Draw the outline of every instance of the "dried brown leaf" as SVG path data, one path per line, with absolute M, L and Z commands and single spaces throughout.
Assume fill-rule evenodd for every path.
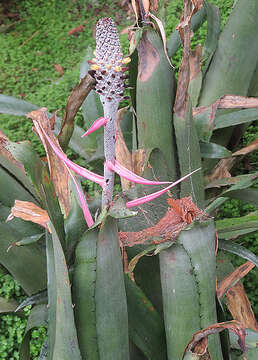
M 6 221 L 9 221 L 16 217 L 20 218 L 26 221 L 30 221 L 39 225 L 47 229 L 48 229 L 48 225 L 47 224 L 50 220 L 47 212 L 36 205 L 34 203 L 25 201 L 15 200 L 14 206 L 11 209 L 11 213 L 8 217 Z
M 177 28 L 179 32 L 183 46 L 183 55 L 179 71 L 178 80 L 178 84 L 175 103 L 174 108 L 174 112 L 181 118 L 185 118 L 186 107 L 188 100 L 188 89 L 190 78 L 190 60 L 189 62 L 190 55 L 191 27 L 190 22 L 193 15 L 196 12 L 202 7 L 202 0 L 184 0 L 184 11 L 181 17 L 180 22 Z
M 115 147 L 116 158 L 119 163 L 126 168 L 131 171 L 133 171 L 132 157 L 130 151 L 129 151 L 125 142 L 124 139 L 120 124 L 124 114 L 127 109 L 127 107 L 118 110 L 116 118 L 117 133 L 117 137 Z M 124 190 L 129 190 L 131 186 L 131 182 L 123 178 L 121 178 L 121 183 L 123 191 Z
M 138 49 L 139 62 L 138 69 L 138 76 L 140 80 L 140 81 L 144 82 L 148 80 L 151 76 L 154 71 L 160 60 L 160 58 L 159 54 L 155 48 L 150 42 L 147 38 L 146 32 L 143 33 L 143 34 L 140 42 L 137 49 Z
M 196 46 L 195 50 L 192 50 L 190 53 L 189 61 L 190 67 L 190 80 L 192 80 L 201 72 L 202 58 L 202 47 L 200 44 Z
M 47 115 L 47 108 L 42 108 L 32 112 L 27 115 L 28 118 L 32 119 L 36 132 L 44 146 L 48 160 L 48 164 L 50 172 L 51 179 L 55 188 L 56 193 L 58 197 L 61 208 L 66 217 L 69 213 L 70 207 L 70 200 L 68 182 L 69 178 L 69 174 L 67 169 L 65 165 L 56 155 L 46 140 L 44 135 L 41 130 L 41 126 L 42 127 L 55 145 L 60 148 L 58 141 L 54 135 L 51 129 L 51 125 Z
M 198 107 L 193 109 L 193 116 L 204 112 L 210 108 L 212 107 L 216 109 L 225 109 L 246 108 L 257 108 L 258 106 L 258 98 L 252 97 L 247 97 L 235 95 L 225 95 L 213 102 L 211 105 L 207 106 Z M 215 112 L 214 116 L 214 118 L 216 114 Z
M 231 314 L 234 319 L 240 322 L 243 327 L 252 329 L 258 332 L 258 325 L 249 300 L 245 292 L 243 285 L 240 282 L 227 291 L 226 296 L 226 300 L 227 306 Z
M 146 153 L 145 149 L 138 149 L 132 154 L 133 170 L 134 173 L 140 176 L 142 176 L 144 170 L 146 159 Z
M 203 213 L 192 201 L 190 197 L 174 200 L 171 198 L 168 199 L 169 207 L 166 213 L 156 225 L 147 228 L 138 232 L 119 232 L 119 237 L 120 243 L 124 246 L 133 246 L 137 244 L 145 243 L 158 244 L 164 242 L 168 240 L 174 240 L 182 230 L 186 227 L 192 222 L 194 218 L 207 218 L 207 214 Z
M 250 144 L 243 148 L 233 153 L 232 156 L 234 156 L 245 155 L 258 149 L 258 139 L 253 140 Z
M 208 350 L 207 345 L 208 347 L 208 341 L 203 341 L 204 338 L 208 338 L 209 335 L 215 334 L 220 332 L 224 330 L 225 329 L 231 330 L 233 332 L 238 336 L 239 340 L 239 344 L 243 352 L 246 352 L 245 339 L 246 334 L 245 329 L 238 321 L 233 320 L 228 322 L 214 324 L 205 329 L 199 331 L 194 334 L 192 339 L 187 345 L 184 354 L 188 351 L 195 353 L 195 348 L 199 351 L 201 351 L 201 354 L 205 355 L 206 354 Z
M 60 76 L 62 76 L 64 72 L 62 66 L 61 66 L 58 64 L 54 64 L 55 69 L 59 72 Z
M 220 300 L 222 297 L 228 289 L 234 285 L 238 281 L 246 275 L 255 265 L 249 261 L 246 262 L 246 263 L 240 266 L 236 269 L 230 274 L 223 279 L 219 284 L 217 288 L 217 296 Z
M 224 158 L 226 159 L 221 159 L 214 168 L 210 175 L 208 175 L 206 179 L 208 184 L 209 183 L 214 182 L 214 181 L 222 179 L 231 177 L 230 171 L 234 164 L 235 164 L 236 158 Z
M 68 35 L 73 35 L 79 32 L 82 32 L 84 28 L 84 25 L 80 25 L 72 29 L 68 32 Z

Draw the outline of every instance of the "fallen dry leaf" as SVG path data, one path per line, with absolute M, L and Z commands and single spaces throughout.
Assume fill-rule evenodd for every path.
M 70 30 L 68 33 L 69 37 L 71 35 L 73 35 L 79 32 L 82 32 L 84 28 L 84 25 L 80 25 Z
M 59 72 L 60 76 L 62 76 L 64 72 L 62 66 L 58 65 L 59 64 L 54 64 L 55 69 Z
M 226 159 L 221 159 L 216 165 L 212 171 L 211 174 L 206 177 L 206 180 L 208 184 L 216 180 L 218 180 L 231 177 L 230 171 L 236 161 L 236 158 L 224 158 Z
M 26 221 L 30 221 L 39 225 L 47 229 L 48 229 L 48 225 L 47 224 L 50 220 L 47 212 L 36 205 L 34 203 L 25 201 L 15 200 L 14 206 L 11 208 L 11 212 L 6 221 L 9 221 L 16 217 L 20 218 Z

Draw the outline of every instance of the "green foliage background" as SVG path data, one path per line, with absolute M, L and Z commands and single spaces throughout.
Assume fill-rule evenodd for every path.
M 0 81 L 2 93 L 22 98 L 38 105 L 47 107 L 50 112 L 59 109 L 59 115 L 63 114 L 67 98 L 73 87 L 77 84 L 79 76 L 79 67 L 88 45 L 94 46 L 95 42 L 93 35 L 94 26 L 98 18 L 105 16 L 110 16 L 114 18 L 120 30 L 131 24 L 132 20 L 125 10 L 121 8 L 118 1 L 106 0 L 76 1 L 60 0 L 19 0 L 0 3 L 0 46 L 1 50 L 0 65 Z M 30 310 L 26 307 L 24 318 L 14 315 L 1 315 L 0 334 L 0 359 L 18 359 L 18 350 L 26 324 L 26 318 Z M 0 115 L 0 128 L 12 141 L 30 140 L 39 153 L 43 155 L 43 149 L 37 138 L 31 130 L 31 123 L 26 118 Z M 0 297 L 13 298 L 20 302 L 24 299 L 25 294 L 11 276 L 0 269 Z M 166 30 L 167 36 L 172 33 L 176 26 L 182 10 L 182 0 L 170 0 L 167 5 L 167 15 Z M 219 218 L 243 215 L 253 209 L 248 205 L 244 205 L 235 199 L 225 203 L 218 216 Z M 31 351 L 31 359 L 37 358 L 46 334 L 46 328 L 40 328 L 32 332 Z M 254 308 L 258 314 L 258 305 L 255 301 L 255 279 L 257 272 L 253 271 L 246 279 L 244 283 Z M 224 26 L 234 0 L 209 0 L 220 8 L 222 15 L 222 22 Z M 258 253 L 258 234 L 245 237 L 238 240 L 255 253 Z M 252 124 L 244 136 L 242 144 L 247 145 L 257 136 L 258 125 Z M 206 31 L 206 23 L 194 34 L 193 45 L 204 42 Z M 72 35 L 67 35 L 70 30 L 81 25 L 85 26 L 83 31 Z M 121 40 L 125 55 L 127 51 L 127 35 L 121 35 Z M 173 62 L 178 69 L 181 49 L 175 55 Z M 55 68 L 55 64 L 62 66 L 64 72 L 62 77 Z M 257 165 L 257 157 L 250 156 L 251 166 Z M 20 14 L 17 18 L 8 17 L 7 13 Z M 80 124 L 81 116 L 80 112 L 76 117 L 76 121 Z M 234 265 L 239 265 L 243 261 L 236 259 Z

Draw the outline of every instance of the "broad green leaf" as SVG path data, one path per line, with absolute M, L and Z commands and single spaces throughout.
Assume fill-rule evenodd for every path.
M 180 36 L 178 31 L 176 29 L 171 35 L 167 43 L 167 49 L 169 57 L 172 57 L 179 48 L 182 45 Z M 206 10 L 203 6 L 196 14 L 194 14 L 191 20 L 191 27 L 193 31 L 196 31 L 203 23 L 206 19 Z
M 12 227 L 7 223 L 0 224 L 0 262 L 11 274 L 18 282 L 27 294 L 31 295 L 46 288 L 46 264 L 45 251 L 42 245 L 36 243 L 29 246 L 19 247 L 14 247 L 7 253 L 8 247 L 13 243 L 20 241 L 25 237 L 34 235 L 39 233 L 39 227 L 34 224 L 18 219 L 19 221 L 15 223 L 15 220 L 11 220 L 17 225 Z
M 174 122 L 175 132 L 181 177 L 201 167 L 201 158 L 199 141 L 196 132 L 192 119 L 192 109 L 190 100 L 188 100 L 186 111 L 184 117 L 179 117 L 175 112 L 174 117 Z M 203 177 L 201 171 L 198 171 L 185 181 L 181 185 L 180 197 L 183 197 L 191 195 L 194 203 L 196 203 L 199 208 L 202 208 L 204 204 Z
M 234 94 L 247 96 L 252 79 L 254 73 L 257 65 L 258 55 L 258 42 L 256 41 L 258 5 L 257 0 L 248 0 L 248 7 L 245 0 L 238 0 L 233 7 L 223 31 L 220 35 L 217 48 L 205 76 L 198 106 L 207 106 L 211 104 L 220 97 L 226 94 Z M 229 128 L 221 130 L 215 132 L 214 137 L 212 141 L 220 144 L 226 146 L 230 140 L 234 129 L 230 126 Z M 223 113 L 230 113 L 233 111 L 227 111 Z
M 11 153 L 13 157 L 23 165 L 27 175 L 34 187 L 33 191 L 37 190 L 36 196 L 39 196 L 41 191 L 41 176 L 44 166 L 41 160 L 38 155 L 32 147 L 30 143 L 26 141 L 17 143 L 12 142 L 8 141 L 6 145 L 7 150 Z
M 46 304 L 48 299 L 47 290 L 44 290 L 40 292 L 27 298 L 19 305 L 17 307 L 15 310 L 16 313 L 18 311 L 29 305 L 31 305 Z
M 237 255 L 253 263 L 258 267 L 258 257 L 250 251 L 244 247 L 236 243 L 229 240 L 226 240 L 220 239 L 218 244 L 219 248 L 219 249 L 227 251 Z
M 228 127 L 251 122 L 258 119 L 258 109 L 256 108 L 252 108 L 248 109 L 240 110 L 229 113 L 216 116 L 214 120 L 214 130 L 215 130 Z
M 173 141 L 172 114 L 172 105 L 175 94 L 175 80 L 173 70 L 168 62 L 164 52 L 162 40 L 154 30 L 148 28 L 143 31 L 142 37 L 137 49 L 138 51 L 139 64 L 136 91 L 136 106 L 138 134 L 138 148 L 151 149 L 159 149 L 163 154 L 167 168 L 169 180 L 176 180 L 176 174 L 175 170 L 176 166 L 175 150 Z
M 236 218 L 217 220 L 216 223 L 217 233 L 218 231 L 218 237 L 221 239 L 230 239 L 235 238 L 239 236 L 253 232 L 258 231 L 258 212 L 256 212 L 245 216 Z
M 200 144 L 200 148 L 201 156 L 204 158 L 218 158 L 216 159 L 222 158 L 231 157 L 232 155 L 231 151 L 228 150 L 224 147 L 220 145 L 213 143 L 205 143 L 201 141 Z
M 8 313 L 10 312 L 14 312 L 16 308 L 17 308 L 19 304 L 18 305 L 17 301 L 16 301 L 12 299 L 8 300 L 6 298 L 2 297 L 0 297 L 0 314 Z
M 71 289 L 66 262 L 60 241 L 53 225 L 49 223 L 51 229 L 52 235 L 46 233 L 47 249 L 47 259 L 48 281 L 48 301 L 49 305 L 48 318 L 48 337 L 49 341 L 48 346 L 48 359 L 77 360 L 81 360 L 81 356 L 79 348 L 74 320 L 74 316 L 71 295 Z
M 258 206 L 258 189 L 254 188 L 245 188 L 247 189 L 230 191 L 224 193 L 222 194 L 228 196 L 228 197 L 240 200 L 246 203 L 250 203 L 254 205 L 254 206 Z
M 212 220 L 204 222 L 193 222 L 187 229 L 182 231 L 178 237 L 176 244 L 165 250 L 160 253 L 162 291 L 164 308 L 164 315 L 167 339 L 168 357 L 172 359 L 180 359 L 188 342 L 192 337 L 193 333 L 212 324 L 217 322 L 216 306 L 215 301 L 216 278 L 215 267 L 215 248 L 216 234 L 214 225 Z M 221 359 L 219 338 L 214 336 L 209 340 L 209 349 L 213 359 Z
M 206 12 L 207 20 L 207 32 L 206 39 L 203 50 L 203 61 L 205 61 L 205 65 L 204 72 L 205 73 L 209 66 L 210 62 L 217 47 L 217 43 L 219 38 L 220 32 L 221 20 L 220 11 L 217 7 L 205 0 L 204 0 L 203 5 Z
M 167 359 L 166 353 L 165 332 L 164 325 L 160 316 L 140 288 L 125 274 L 125 285 L 126 289 L 128 310 L 129 330 L 129 335 L 131 339 L 145 355 L 150 360 L 158 360 Z
M 126 298 L 123 272 L 116 221 L 109 216 L 105 221 L 100 230 L 97 242 L 97 269 L 95 298 L 96 304 L 96 312 L 97 334 L 100 360 L 124 360 L 129 359 L 128 321 Z
M 15 200 L 20 200 L 34 202 L 35 204 L 36 200 L 35 197 L 31 194 L 29 190 L 21 183 L 20 182 L 18 177 L 17 179 L 13 176 L 4 168 L 0 166 L 0 189 L 4 189 L 4 191 L 0 191 L 0 200 L 1 204 L 7 207 L 12 207 L 14 204 Z
M 26 116 L 30 112 L 34 110 L 38 110 L 40 107 L 32 104 L 23 100 L 18 99 L 14 97 L 9 96 L 0 94 L 0 113 L 2 113 L 20 116 Z M 83 138 L 81 137 L 85 131 L 79 127 L 75 125 L 73 134 L 71 139 L 69 143 L 69 147 L 76 152 L 87 161 L 89 160 L 96 150 L 96 144 L 92 141 L 90 137 Z M 61 128 L 61 118 L 56 117 L 56 124 L 54 132 L 57 136 Z M 50 116 L 52 114 L 47 114 Z
M 72 290 L 73 302 L 76 304 L 75 309 L 75 319 L 78 336 L 79 345 L 83 359 L 100 360 L 99 354 L 96 318 L 96 307 L 95 296 L 96 288 L 97 248 L 98 230 L 95 229 L 85 232 L 81 238 L 79 243 L 76 248 Z
M 48 312 L 47 305 L 35 305 L 37 306 L 33 307 L 30 313 L 25 331 L 20 349 L 19 358 L 21 360 L 29 360 L 31 359 L 30 354 L 30 335 L 32 330 L 37 327 L 42 326 L 48 326 L 47 317 Z

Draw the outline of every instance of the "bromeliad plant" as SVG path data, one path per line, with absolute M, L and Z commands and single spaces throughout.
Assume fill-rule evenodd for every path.
M 251 339 L 256 338 L 258 328 L 248 301 L 242 302 L 240 311 L 235 299 L 245 293 L 234 285 L 258 262 L 257 257 L 242 247 L 227 240 L 243 234 L 257 231 L 257 212 L 231 222 L 220 221 L 215 224 L 210 214 L 229 197 L 252 197 L 257 203 L 257 190 L 250 187 L 257 177 L 257 173 L 225 179 L 220 174 L 228 172 L 235 156 L 248 152 L 250 147 L 234 154 L 225 147 L 243 130 L 236 126 L 257 118 L 257 99 L 247 97 L 255 87 L 252 77 L 257 70 L 258 44 L 254 43 L 251 57 L 242 56 L 241 45 L 254 35 L 258 6 L 256 0 L 251 0 L 248 9 L 243 0 L 238 0 L 225 29 L 219 38 L 220 17 L 217 8 L 206 1 L 184 0 L 184 11 L 176 31 L 166 44 L 162 23 L 158 18 L 157 2 L 134 2 L 137 23 L 130 33 L 130 56 L 123 57 L 115 24 L 110 18 L 100 19 L 96 26 L 96 56 L 89 61 L 90 69 L 70 95 L 62 123 L 56 115 L 50 117 L 45 108 L 37 109 L 33 105 L 1 95 L 0 111 L 19 114 L 27 112 L 46 151 L 47 163 L 42 161 L 27 142 L 12 143 L 1 133 L 0 172 L 0 205 L 1 212 L 0 237 L 0 262 L 19 282 L 29 297 L 17 310 L 33 304 L 20 352 L 20 359 L 29 359 L 29 345 L 30 333 L 35 326 L 43 325 L 48 327 L 48 336 L 40 355 L 39 359 L 87 359 L 98 360 L 153 359 L 157 360 L 200 359 L 229 359 L 231 346 L 240 348 L 248 359 L 254 359 L 257 352 Z M 206 17 L 208 22 L 205 67 L 201 67 L 202 48 L 190 49 L 191 32 L 196 26 L 197 15 L 199 24 Z M 68 143 L 91 164 L 103 155 L 104 161 L 104 175 L 100 175 L 74 163 L 65 154 Z M 95 104 L 97 118 L 85 133 L 74 125 L 74 117 L 81 104 L 87 117 Z M 92 181 L 102 188 L 101 205 L 86 198 L 80 182 L 80 176 Z M 240 255 L 249 261 L 235 271 L 226 257 L 219 253 L 216 271 L 216 256 L 218 247 Z M 170 59 L 181 41 L 183 45 L 183 58 L 176 83 Z M 132 156 L 128 149 L 120 127 L 121 117 L 125 123 L 128 118 L 132 121 Z M 129 77 L 132 112 L 119 109 L 120 101 L 124 100 L 125 80 Z M 100 140 L 95 134 L 104 126 L 104 154 L 92 154 L 89 148 Z M 113 197 L 114 173 L 124 179 L 122 196 Z M 245 75 L 245 90 L 241 94 L 234 75 L 240 69 Z M 234 33 L 230 54 L 218 68 L 216 64 L 229 46 L 228 37 Z M 224 307 L 226 302 L 235 321 L 224 322 Z M 221 109 L 237 107 L 247 109 L 234 112 L 221 113 Z M 218 129 L 235 126 L 228 137 Z M 221 331 L 229 329 L 236 337 L 220 336 Z M 222 73 L 224 78 L 215 89 L 211 86 Z M 211 173 L 204 171 L 212 169 L 214 159 L 223 158 Z M 218 194 L 212 189 L 229 185 Z M 137 206 L 137 212 L 129 209 Z M 94 86 L 96 93 L 89 92 Z M 150 12 L 149 4 L 155 13 Z

